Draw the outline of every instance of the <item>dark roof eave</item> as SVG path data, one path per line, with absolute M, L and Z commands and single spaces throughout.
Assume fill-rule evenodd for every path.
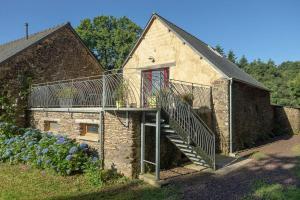
M 243 83 L 255 88 L 256 88 L 270 92 L 271 92 L 271 90 L 265 87 L 260 86 L 249 83 L 239 79 L 234 78 L 230 78 L 234 81 L 235 81 Z

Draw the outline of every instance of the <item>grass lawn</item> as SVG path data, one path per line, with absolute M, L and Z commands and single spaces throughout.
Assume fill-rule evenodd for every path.
M 255 152 L 252 156 L 251 154 L 251 158 L 255 159 L 256 160 L 260 160 L 264 159 L 268 157 L 267 155 L 261 152 Z
M 83 175 L 79 175 L 64 177 L 29 167 L 25 165 L 12 165 L 4 163 L 0 163 L 0 199 L 10 200 L 14 199 L 78 199 L 82 200 L 89 199 L 146 199 L 179 199 L 178 189 L 173 187 L 155 188 L 136 180 L 130 180 L 124 181 L 110 185 L 106 185 L 101 188 L 93 186 L 89 183 Z

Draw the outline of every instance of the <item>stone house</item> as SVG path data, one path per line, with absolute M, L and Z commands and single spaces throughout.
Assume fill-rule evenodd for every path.
M 103 69 L 95 57 L 85 45 L 70 24 L 70 22 L 36 33 L 8 43 L 0 45 L 0 88 L 1 96 L 8 97 L 12 104 L 14 104 L 17 109 L 16 118 L 19 125 L 25 125 L 25 115 L 27 107 L 27 102 L 25 94 L 27 90 L 27 86 L 32 83 L 48 82 L 67 79 L 76 78 L 83 76 L 90 76 L 102 74 Z
M 39 84 L 32 84 L 28 100 L 30 113 L 29 119 L 31 126 L 46 131 L 66 133 L 70 137 L 81 142 L 85 142 L 96 149 L 106 168 L 115 168 L 126 176 L 135 177 L 148 171 L 155 172 L 156 179 L 160 179 L 160 170 L 179 165 L 187 161 L 206 167 L 216 168 L 216 153 L 232 154 L 238 150 L 252 146 L 259 139 L 264 137 L 273 131 L 274 127 L 273 122 L 276 117 L 276 113 L 270 103 L 270 91 L 263 85 L 222 56 L 211 47 L 172 23 L 157 14 L 153 14 L 142 34 L 125 61 L 121 71 L 107 71 L 101 75 L 87 74 L 84 78 L 74 75 L 73 79 L 52 82 L 40 80 Z M 58 75 L 55 80 L 59 80 Z

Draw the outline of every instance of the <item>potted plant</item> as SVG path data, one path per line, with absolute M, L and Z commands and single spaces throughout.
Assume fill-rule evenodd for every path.
M 150 108 L 152 108 L 156 107 L 157 103 L 157 100 L 156 95 L 151 95 L 153 96 L 149 96 L 147 99 L 147 103 Z
M 181 94 L 181 98 L 191 106 L 193 106 L 193 103 L 194 97 L 192 93 L 186 93 L 182 95 Z
M 116 106 L 117 108 L 124 107 L 125 105 L 128 89 L 127 85 L 125 83 L 121 83 L 116 89 L 115 92 L 116 102 Z
M 58 100 L 59 98 L 59 103 L 60 107 L 72 107 L 73 101 L 73 97 L 74 97 L 76 93 L 76 89 L 71 87 L 67 87 L 62 89 L 57 93 Z

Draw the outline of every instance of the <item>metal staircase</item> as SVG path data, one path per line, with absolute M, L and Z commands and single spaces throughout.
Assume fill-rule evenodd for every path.
M 167 119 L 161 121 L 160 126 L 161 130 L 172 143 L 195 164 L 211 167 L 211 168 L 215 169 L 215 136 L 205 123 L 197 114 L 189 104 L 181 98 L 178 91 L 172 85 L 172 81 L 166 83 L 166 80 L 162 80 L 163 75 L 158 75 L 159 77 L 154 78 L 155 82 L 151 81 L 147 82 L 147 79 L 144 79 L 143 90 L 146 91 L 144 98 L 150 95 L 153 100 L 153 94 L 155 94 L 157 108 L 162 110 L 162 112 Z
M 158 98 L 160 108 L 167 114 L 168 118 L 169 124 L 162 124 L 162 132 L 167 133 L 167 138 L 183 152 L 193 163 L 198 164 L 204 166 L 208 166 L 215 169 L 215 137 L 213 133 L 207 126 L 203 120 L 195 113 L 190 105 L 173 92 L 171 88 L 164 89 L 160 91 Z
M 210 167 L 205 161 L 201 156 L 199 156 L 193 145 L 190 144 L 181 138 L 170 126 L 166 124 L 162 124 L 162 128 L 161 130 L 164 135 L 186 156 L 189 160 L 195 164 L 203 166 Z

